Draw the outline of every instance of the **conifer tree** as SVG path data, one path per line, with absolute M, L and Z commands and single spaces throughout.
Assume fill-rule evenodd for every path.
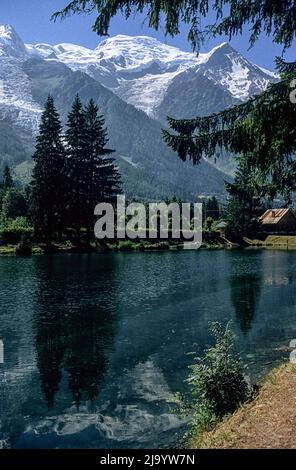
M 64 186 L 65 188 L 65 152 L 61 135 L 62 129 L 60 119 L 57 111 L 55 107 L 53 98 L 49 96 L 45 105 L 45 109 L 41 118 L 41 122 L 37 139 L 35 152 L 33 156 L 35 163 L 31 185 L 31 203 L 32 217 L 35 231 L 35 235 L 38 239 L 46 241 L 47 245 L 51 243 L 57 233 L 61 231 L 64 217 L 65 207 Z
M 228 202 L 226 209 L 226 217 L 231 231 L 240 237 L 247 235 L 248 231 L 252 226 L 252 220 L 261 206 L 262 200 L 266 192 L 265 184 L 260 178 L 260 174 L 256 169 L 252 167 L 252 160 L 245 157 L 238 159 L 238 166 L 233 183 L 226 183 L 226 189 L 229 195 Z
M 116 195 L 120 193 L 120 174 L 113 158 L 109 158 L 114 151 L 106 147 L 108 140 L 104 117 L 99 114 L 99 109 L 91 98 L 84 112 L 86 131 L 86 149 L 88 177 L 87 194 L 86 202 L 87 204 L 87 227 L 88 241 L 90 241 L 91 233 L 93 227 L 94 213 L 95 206 L 100 202 L 114 202 Z
M 82 227 L 86 227 L 87 220 L 86 201 L 87 203 L 88 183 L 89 173 L 88 166 L 87 145 L 86 126 L 82 103 L 78 94 L 77 94 L 74 100 L 71 110 L 68 115 L 67 128 L 66 134 L 67 148 L 67 196 L 68 204 L 67 208 L 68 212 L 67 218 L 68 226 L 74 229 L 77 240 L 80 243 L 80 233 Z
M 210 217 L 214 220 L 218 220 L 220 215 L 220 211 L 219 204 L 216 197 L 214 195 L 213 197 L 207 200 L 205 204 L 205 218 Z
M 68 222 L 70 227 L 74 229 L 79 244 L 80 242 L 82 228 L 86 229 L 87 233 L 87 242 L 90 243 L 94 222 L 94 208 L 100 202 L 113 202 L 116 195 L 120 190 L 120 176 L 113 159 L 108 156 L 115 151 L 106 148 L 108 141 L 104 118 L 99 115 L 99 110 L 92 99 L 84 109 L 80 98 L 77 94 L 73 103 L 72 108 L 68 116 L 66 136 L 67 143 L 68 189 L 69 213 Z
M 8 165 L 7 164 L 4 168 L 3 175 L 3 180 L 2 187 L 4 191 L 13 187 L 14 187 L 14 184 L 10 169 Z

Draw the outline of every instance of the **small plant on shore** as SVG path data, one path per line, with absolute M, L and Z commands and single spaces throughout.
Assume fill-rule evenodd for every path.
M 24 257 L 31 256 L 32 254 L 32 247 L 30 239 L 28 236 L 23 236 L 22 239 L 15 249 L 15 255 L 17 256 Z
M 123 240 L 118 243 L 118 250 L 124 252 L 134 251 L 137 249 L 137 245 L 131 241 L 129 240 Z
M 234 351 L 235 341 L 235 336 L 232 331 L 230 322 L 225 329 L 218 323 L 211 324 L 211 325 L 211 331 L 216 340 L 215 345 L 207 349 L 203 358 L 198 358 L 196 363 L 190 366 L 190 374 L 187 380 L 190 387 L 190 394 L 189 403 L 182 402 L 183 412 L 190 417 L 190 434 L 195 433 L 199 433 L 212 428 L 214 424 L 220 420 L 226 415 L 235 411 L 244 402 L 249 398 L 249 388 L 244 376 L 242 363 L 239 355 Z

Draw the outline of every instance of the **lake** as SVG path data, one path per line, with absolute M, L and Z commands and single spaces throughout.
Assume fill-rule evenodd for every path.
M 4 363 L 0 365 L 0 447 L 29 448 L 163 448 L 175 445 L 184 433 L 184 425 L 174 413 L 172 402 L 176 391 L 186 391 L 185 381 L 195 353 L 198 357 L 212 341 L 208 326 L 209 322 L 218 320 L 224 324 L 231 320 L 238 339 L 237 347 L 241 353 L 251 380 L 255 382 L 273 366 L 288 358 L 288 353 L 283 350 L 296 335 L 296 252 L 260 250 L 201 251 L 92 255 L 58 255 L 27 258 L 0 257 L 0 339 L 4 344 Z

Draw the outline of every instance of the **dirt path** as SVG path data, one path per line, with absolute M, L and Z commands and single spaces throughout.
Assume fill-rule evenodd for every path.
M 191 448 L 215 448 L 240 449 L 257 448 L 262 449 L 279 448 L 283 449 L 292 448 L 296 448 L 296 365 L 288 364 L 274 371 L 269 375 L 255 400 L 244 406 L 232 416 L 224 420 L 214 431 L 204 434 L 200 442 L 193 440 Z

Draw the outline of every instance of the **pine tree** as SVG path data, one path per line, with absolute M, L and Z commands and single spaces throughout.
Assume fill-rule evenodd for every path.
M 109 157 L 115 151 L 105 147 L 108 142 L 107 131 L 105 127 L 105 121 L 103 116 L 99 115 L 99 110 L 92 99 L 91 99 L 84 111 L 86 130 L 86 150 L 88 177 L 86 206 L 87 218 L 87 227 L 88 243 L 90 241 L 94 218 L 94 207 L 100 202 L 108 202 L 113 203 L 115 199 L 116 195 L 120 193 L 120 175 L 114 159 Z
M 261 205 L 262 199 L 266 191 L 264 187 L 264 183 L 258 179 L 258 172 L 252 166 L 250 161 L 245 157 L 241 157 L 238 161 L 238 166 L 233 183 L 226 183 L 226 188 L 229 195 L 228 204 L 226 208 L 226 218 L 229 224 L 230 230 L 239 237 L 245 236 L 252 227 L 252 221 Z
M 204 216 L 205 218 L 210 217 L 214 220 L 218 220 L 220 216 L 220 211 L 219 204 L 216 197 L 214 195 L 213 197 L 207 200 L 205 204 Z
M 113 202 L 115 197 L 120 191 L 120 176 L 113 159 L 108 156 L 115 151 L 106 148 L 108 141 L 104 118 L 99 115 L 99 110 L 92 99 L 84 109 L 78 94 L 75 98 L 71 111 L 68 116 L 66 138 L 67 142 L 68 164 L 68 189 L 69 211 L 69 226 L 74 229 L 79 244 L 81 241 L 81 229 L 85 228 L 87 232 L 87 242 L 90 243 L 94 222 L 94 208 L 100 202 Z
M 78 244 L 80 242 L 81 228 L 86 227 L 87 221 L 87 199 L 89 174 L 87 148 L 88 144 L 87 141 L 85 117 L 82 104 L 79 95 L 76 95 L 70 112 L 68 116 L 66 136 L 67 146 L 67 184 L 68 214 L 67 218 L 68 226 L 74 229 Z
M 4 168 L 3 175 L 3 180 L 2 187 L 5 192 L 6 190 L 14 187 L 14 184 L 10 169 L 8 165 L 7 164 Z
M 31 197 L 32 217 L 35 231 L 35 235 L 38 239 L 46 241 L 50 245 L 56 233 L 61 231 L 65 212 L 65 197 L 64 193 L 65 179 L 65 152 L 61 135 L 62 129 L 60 119 L 54 104 L 53 98 L 49 96 L 45 105 L 45 109 L 42 117 L 36 144 L 36 148 L 33 158 L 35 165 L 33 172 L 30 195 Z

